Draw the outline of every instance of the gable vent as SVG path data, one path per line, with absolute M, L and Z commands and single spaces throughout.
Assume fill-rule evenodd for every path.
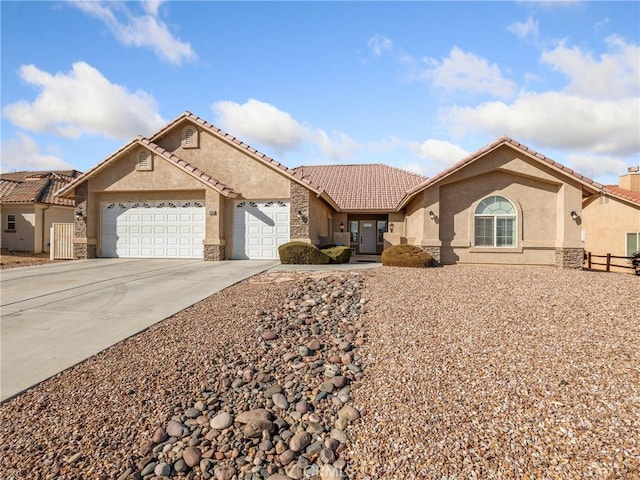
M 182 146 L 185 148 L 197 148 L 198 144 L 198 133 L 195 127 L 192 126 L 184 127 L 182 141 Z
M 138 154 L 136 165 L 136 170 L 152 170 L 152 157 L 151 153 L 147 150 L 141 150 Z

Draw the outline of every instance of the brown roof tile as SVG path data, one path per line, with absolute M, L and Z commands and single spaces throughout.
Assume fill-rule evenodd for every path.
M 0 175 L 0 203 L 5 204 L 19 204 L 40 203 L 54 205 L 74 206 L 74 201 L 54 195 L 58 190 L 68 184 L 80 175 L 81 173 L 75 170 L 66 170 L 64 171 L 39 171 L 35 172 L 29 171 L 7 173 Z
M 580 174 L 544 155 L 508 137 L 503 136 L 464 158 L 450 167 L 410 190 L 402 203 L 404 205 L 410 197 L 442 179 L 458 171 L 479 158 L 503 145 L 509 145 L 543 162 L 564 173 L 573 177 L 596 190 L 603 190 L 603 185 L 587 177 Z
M 407 191 L 426 180 L 426 177 L 383 164 L 354 164 L 347 165 L 302 166 L 294 169 L 297 174 L 308 179 L 314 184 L 319 185 L 335 202 L 342 211 L 391 211 L 395 210 Z
M 640 191 L 634 191 L 625 189 L 620 187 L 616 185 L 604 185 L 604 192 L 612 195 L 626 200 L 636 204 L 636 205 L 640 206 Z

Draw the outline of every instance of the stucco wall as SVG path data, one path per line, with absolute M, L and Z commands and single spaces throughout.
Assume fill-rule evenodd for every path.
M 34 244 L 36 219 L 33 205 L 3 205 L 0 211 L 2 219 L 2 247 L 12 251 L 29 252 L 34 252 Z M 15 231 L 7 231 L 7 215 L 15 215 L 16 225 Z
M 333 209 L 329 207 L 326 203 L 311 192 L 309 192 L 309 229 L 310 239 L 312 243 L 317 245 L 322 244 L 327 244 L 332 243 L 332 232 L 331 228 L 333 221 L 332 217 L 333 213 Z
M 192 165 L 199 168 L 216 179 L 233 188 L 245 199 L 259 199 L 268 200 L 289 198 L 289 179 L 248 155 L 246 151 L 215 136 L 203 129 L 199 128 L 199 148 L 183 148 L 181 144 L 182 128 L 179 127 L 170 132 L 166 136 L 156 140 L 157 144 L 172 152 Z
M 74 223 L 74 207 L 54 206 L 39 205 L 36 209 L 36 225 L 41 225 L 41 228 L 37 228 L 35 243 L 35 252 L 50 252 L 50 245 L 51 227 L 53 223 Z
M 567 259 L 577 257 L 576 252 L 583 248 L 580 225 L 571 219 L 570 211 L 574 210 L 581 214 L 582 190 L 581 185 L 508 147 L 501 147 L 450 176 L 418 195 L 406 208 L 408 219 L 406 236 L 409 243 L 417 244 L 430 251 L 440 250 L 440 262 L 445 263 L 491 263 L 556 265 L 561 258 L 561 266 L 570 263 Z M 511 201 L 517 211 L 517 244 L 515 248 L 483 248 L 474 246 L 474 218 L 475 208 L 481 200 L 492 195 L 502 196 Z M 432 210 L 437 218 L 433 221 L 428 214 Z
M 618 256 L 626 256 L 626 233 L 640 233 L 640 207 L 610 197 L 596 196 L 586 200 L 583 209 L 582 221 L 585 238 L 585 250 L 597 255 L 604 255 L 608 253 Z

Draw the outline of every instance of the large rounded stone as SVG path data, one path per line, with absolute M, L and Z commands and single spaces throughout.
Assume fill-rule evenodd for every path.
M 352 421 L 360 418 L 360 412 L 352 406 L 348 405 L 344 405 L 338 412 L 338 418 L 343 418 L 347 420 Z
M 235 417 L 235 421 L 242 424 L 255 423 L 253 422 L 265 421 L 269 420 L 270 415 L 268 411 L 264 409 L 256 409 L 244 412 L 243 412 Z
M 300 452 L 304 450 L 311 442 L 311 435 L 307 432 L 297 432 L 291 439 L 289 444 L 289 448 L 295 452 Z
M 185 449 L 183 453 L 183 459 L 189 467 L 193 467 L 199 464 L 201 459 L 201 452 L 197 447 L 190 446 Z
M 235 467 L 228 465 L 216 466 L 214 470 L 214 475 L 217 480 L 231 480 L 236 473 Z
M 181 438 L 189 432 L 188 428 L 181 423 L 174 420 L 171 420 L 168 424 L 166 430 L 167 434 L 172 437 Z
M 222 430 L 229 427 L 233 424 L 233 418 L 230 413 L 226 412 L 221 412 L 211 419 L 210 423 L 210 427 L 215 430 Z

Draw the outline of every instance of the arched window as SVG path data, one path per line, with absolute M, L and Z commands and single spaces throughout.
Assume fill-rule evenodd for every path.
M 182 134 L 182 144 L 183 148 L 198 148 L 198 133 L 197 129 L 193 126 L 188 126 L 183 129 Z
M 511 202 L 503 197 L 499 196 L 491 196 L 482 200 L 477 207 L 475 211 L 474 222 L 474 243 L 476 247 L 517 247 L 517 215 L 516 210 Z

